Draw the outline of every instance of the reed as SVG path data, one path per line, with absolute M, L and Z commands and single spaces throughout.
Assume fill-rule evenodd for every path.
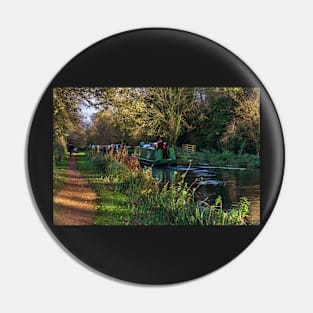
M 127 216 L 121 217 L 125 224 L 140 225 L 243 225 L 247 224 L 247 218 L 250 204 L 247 198 L 241 198 L 239 202 L 233 204 L 230 210 L 224 210 L 221 196 L 216 198 L 214 205 L 210 204 L 206 200 L 202 201 L 197 201 L 197 192 L 198 186 L 195 182 L 189 186 L 185 181 L 186 172 L 181 178 L 177 184 L 170 185 L 169 183 L 162 185 L 160 181 L 152 177 L 152 172 L 150 168 L 143 168 L 134 167 L 127 160 L 119 158 L 115 156 L 97 156 L 90 159 L 94 172 L 92 180 L 92 186 L 99 195 L 103 194 L 109 191 L 117 195 L 124 199 L 124 205 Z M 102 209 L 98 211 L 98 224 L 107 224 L 106 220 L 103 215 L 108 213 Z M 100 199 L 99 206 L 103 208 L 101 204 L 105 199 Z
M 218 153 L 219 152 L 213 152 L 205 150 L 192 152 L 188 151 L 184 151 L 180 148 L 175 148 L 176 153 L 178 161 L 182 164 L 188 164 L 192 160 L 193 164 L 205 163 L 211 166 L 229 166 L 233 167 L 256 168 L 260 168 L 260 157 L 256 155 L 244 153 L 245 154 L 235 154 L 234 152 L 230 152 L 226 151 Z

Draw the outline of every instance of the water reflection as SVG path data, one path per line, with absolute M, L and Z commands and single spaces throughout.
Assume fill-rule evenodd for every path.
M 152 170 L 152 175 L 163 182 L 177 183 L 181 179 L 181 175 L 188 170 L 186 177 L 186 181 L 190 184 L 196 180 L 199 187 L 197 192 L 199 199 L 208 199 L 212 204 L 218 195 L 221 195 L 223 200 L 223 206 L 225 209 L 229 209 L 232 203 L 240 200 L 240 197 L 247 197 L 251 203 L 250 214 L 250 218 L 255 221 L 256 224 L 259 224 L 260 218 L 260 169 L 238 169 L 216 168 L 204 165 L 190 168 L 180 166 L 174 167 L 154 167 Z

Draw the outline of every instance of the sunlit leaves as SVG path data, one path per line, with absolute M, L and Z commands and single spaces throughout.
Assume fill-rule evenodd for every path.
M 185 140 L 196 145 L 201 148 L 223 151 L 228 150 L 238 153 L 249 152 L 258 154 L 260 142 L 260 97 L 258 88 L 228 87 L 206 87 L 200 88 L 178 87 L 151 87 L 147 88 L 131 87 L 68 87 L 66 88 L 55 88 L 53 97 L 54 133 L 55 139 L 62 138 L 66 141 L 76 132 L 83 136 L 82 128 L 86 130 L 87 142 L 97 144 L 102 144 L 108 142 L 126 142 L 134 145 L 141 141 L 148 141 L 155 140 L 157 136 L 161 136 L 173 146 Z M 98 112 L 89 126 L 84 123 L 82 106 L 92 108 Z

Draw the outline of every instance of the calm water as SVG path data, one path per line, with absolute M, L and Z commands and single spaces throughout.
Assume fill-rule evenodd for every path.
M 197 191 L 199 199 L 208 199 L 209 202 L 214 203 L 215 198 L 219 195 L 221 195 L 223 200 L 223 207 L 226 209 L 230 208 L 231 204 L 240 200 L 240 197 L 247 197 L 251 203 L 250 214 L 250 218 L 254 220 L 257 225 L 260 220 L 260 170 L 244 169 L 236 169 L 214 168 L 204 165 L 191 167 L 186 177 L 186 181 L 190 184 L 196 181 L 200 186 Z M 164 182 L 168 181 L 171 183 L 177 182 L 182 174 L 188 169 L 182 166 L 177 166 L 175 167 L 156 167 L 152 169 L 153 176 Z

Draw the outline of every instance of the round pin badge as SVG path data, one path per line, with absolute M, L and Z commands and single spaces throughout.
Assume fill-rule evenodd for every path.
M 118 34 L 94 44 L 73 58 L 54 78 L 42 96 L 33 119 L 28 142 L 28 171 L 33 194 L 42 217 L 54 235 L 70 253 L 95 270 L 125 281 L 148 284 L 165 284 L 186 281 L 214 271 L 238 256 L 259 234 L 272 212 L 280 190 L 284 167 L 284 145 L 281 127 L 273 102 L 261 82 L 246 64 L 227 49 L 208 39 L 188 32 L 170 29 L 140 29 Z

